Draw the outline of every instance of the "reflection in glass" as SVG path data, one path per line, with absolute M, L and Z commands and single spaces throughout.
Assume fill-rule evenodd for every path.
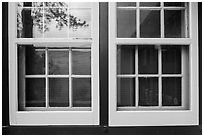
M 60 74 L 67 75 L 69 72 L 69 52 L 68 50 L 64 51 L 55 51 L 49 50 L 49 74 L 54 75 Z
M 85 50 L 81 49 L 83 50 L 72 50 L 72 74 L 81 75 L 90 75 L 91 73 L 91 52 L 89 50 Z
M 70 8 L 74 8 L 85 7 L 91 7 L 92 3 L 90 2 L 70 2 L 69 5 Z
M 135 46 L 131 45 L 118 45 L 117 54 L 117 74 L 134 74 L 135 72 Z
M 23 4 L 22 3 L 18 3 L 17 16 L 17 37 L 20 38 L 42 38 L 43 36 L 47 38 L 67 38 L 68 36 L 68 30 L 70 30 L 70 37 L 88 38 L 91 37 L 91 11 L 92 10 L 83 8 L 84 9 L 72 9 L 70 10 L 70 14 L 68 14 L 67 9 L 68 11 L 67 3 L 61 2 L 45 2 L 44 8 L 42 8 L 42 3 L 34 3 L 32 4 L 31 2 L 27 4 L 24 3 L 24 7 L 27 6 L 25 7 L 27 8 L 22 8 Z M 58 8 L 55 7 L 60 7 Z
M 25 53 L 21 52 L 23 53 L 20 53 L 25 55 L 25 59 L 26 73 L 28 75 L 30 75 L 45 74 L 45 49 L 42 49 L 36 48 L 32 45 L 26 45 L 25 48 Z M 23 49 L 23 46 L 22 47 Z
M 136 38 L 136 10 L 131 10 L 117 9 L 117 37 L 122 38 Z
M 162 46 L 162 73 L 165 74 L 181 74 L 181 47 L 179 46 L 172 46 L 168 45 L 166 46 Z
M 67 13 L 68 15 L 68 9 L 66 8 L 45 8 L 44 13 L 44 37 L 47 38 L 68 38 L 68 18 Z M 53 18 L 53 13 L 56 16 L 54 17 Z
M 44 6 L 47 7 L 68 7 L 68 3 L 64 2 L 44 2 Z
M 140 2 L 140 6 L 152 7 L 156 6 L 160 6 L 160 2 Z
M 69 27 L 69 37 L 76 38 L 90 38 L 91 36 L 91 10 L 89 9 L 70 9 L 69 22 L 70 26 Z
M 139 106 L 158 106 L 158 78 L 141 78 L 143 77 L 139 78 Z
M 69 106 L 69 82 L 68 78 L 49 78 L 49 106 L 52 107 L 65 107 Z
M 183 2 L 164 2 L 164 6 L 171 6 L 180 7 L 178 6 L 182 7 L 185 6 L 185 3 Z
M 72 90 L 73 100 L 73 107 L 91 107 L 91 79 L 89 78 L 73 78 L 72 82 L 72 86 L 73 92 Z
M 25 102 L 26 107 L 45 107 L 45 79 L 43 78 L 26 78 L 25 93 L 25 97 L 26 103 Z
M 43 12 L 42 8 L 33 8 L 31 9 L 27 8 L 25 9 L 19 8 L 17 14 L 17 37 L 20 38 L 40 38 L 42 37 L 43 29 Z
M 143 38 L 156 38 L 160 37 L 160 11 L 144 10 L 140 10 L 140 37 Z
M 165 33 L 165 37 L 170 38 L 181 38 L 186 37 L 185 34 L 186 31 L 185 26 L 185 21 L 184 10 L 165 10 L 164 13 L 164 24 L 165 28 L 164 29 Z
M 136 7 L 136 2 L 117 2 L 117 7 Z
M 118 78 L 117 81 L 117 105 L 118 107 L 123 106 L 134 106 L 135 104 L 135 78 Z
M 162 105 L 165 106 L 181 106 L 181 78 L 172 77 L 170 78 L 162 78 Z
M 18 7 L 42 7 L 43 6 L 43 2 L 19 2 L 17 3 Z
M 143 46 L 138 46 L 138 68 L 139 74 L 157 74 L 158 72 L 158 51 L 156 47 L 157 46 L 151 45 L 141 45 Z

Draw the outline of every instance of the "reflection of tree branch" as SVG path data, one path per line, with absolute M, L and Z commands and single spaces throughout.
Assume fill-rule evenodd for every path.
M 58 14 L 58 15 L 51 9 L 53 8 L 49 8 L 50 12 L 56 17 L 60 17 L 60 19 L 62 19 L 65 25 L 68 26 L 67 21 L 65 18 L 67 17 L 64 18 Z M 67 16 L 66 13 L 65 16 Z
M 60 29 L 65 26 L 69 26 L 72 30 L 76 30 L 80 27 L 88 27 L 89 25 L 86 21 L 82 21 L 73 15 L 69 14 L 69 15 L 64 11 L 68 9 L 58 8 L 51 8 L 54 7 L 67 7 L 67 4 L 63 2 L 45 2 L 45 6 L 48 6 L 47 14 L 44 14 L 43 16 L 43 10 L 40 8 L 36 8 L 32 9 L 32 12 L 30 16 L 32 16 L 33 22 L 33 26 L 37 26 L 37 27 L 40 32 L 44 32 L 49 31 L 48 23 L 49 25 L 52 21 L 52 19 L 56 21 L 57 23 L 56 28 Z M 17 13 L 17 23 L 18 35 L 20 38 L 22 34 L 19 34 L 22 32 L 23 28 L 21 27 L 22 21 L 22 15 L 26 10 L 27 9 L 23 9 L 21 14 Z M 44 16 L 45 18 L 42 17 Z M 69 23 L 68 21 L 69 18 Z M 44 27 L 44 31 L 43 29 Z

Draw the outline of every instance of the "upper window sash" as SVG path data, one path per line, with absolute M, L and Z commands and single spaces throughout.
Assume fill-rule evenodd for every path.
M 82 3 L 64 3 L 63 6 L 59 4 L 52 4 L 41 2 L 35 2 L 27 4 L 27 6 L 22 6 L 23 4 L 21 1 L 20 4 L 15 2 L 15 7 L 13 7 L 16 12 L 16 14 L 14 17 L 15 22 L 15 26 L 14 26 L 16 42 L 29 41 L 33 41 L 37 42 L 39 41 L 43 42 L 52 41 L 65 41 L 63 42 L 72 41 L 92 41 L 95 37 L 94 29 L 96 25 L 94 19 L 94 3 L 88 3 L 90 2 Z M 27 24 L 29 19 L 31 20 L 31 24 Z
M 178 4 L 174 6 L 171 6 L 171 4 L 162 2 L 156 2 L 160 4 L 158 5 L 150 5 L 139 2 L 138 1 L 135 5 L 135 2 L 126 2 L 131 4 L 127 5 L 129 4 L 124 5 L 125 2 L 117 2 L 119 3 L 114 4 L 114 8 L 111 12 L 117 16 L 111 17 L 115 19 L 111 22 L 117 26 L 113 28 L 113 32 L 116 39 L 141 39 L 145 38 L 146 40 L 149 39 L 160 39 L 165 38 L 172 39 L 179 38 L 177 39 L 184 38 L 189 38 L 189 15 L 188 17 L 189 9 L 189 4 L 187 3 L 181 4 L 179 7 Z M 174 18 L 179 18 L 179 17 L 183 19 L 177 21 L 177 24 L 173 23 L 172 25 L 170 21 L 167 20 L 171 20 Z M 173 24 L 175 26 L 172 28 Z M 178 31 L 180 28 L 180 32 Z

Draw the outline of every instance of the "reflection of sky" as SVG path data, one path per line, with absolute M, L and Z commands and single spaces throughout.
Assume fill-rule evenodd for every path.
M 67 38 L 69 33 L 70 37 L 86 38 L 90 38 L 91 36 L 91 10 L 89 9 L 71 9 L 70 12 L 70 14 L 75 16 L 78 20 L 79 18 L 81 22 L 86 21 L 87 25 L 88 24 L 90 25 L 87 27 L 80 27 L 76 30 L 69 29 L 70 28 L 69 27 L 64 25 L 61 29 L 60 29 L 56 27 L 57 23 L 55 20 L 52 20 L 48 26 L 49 30 L 44 33 L 44 37 L 47 38 Z M 42 37 L 42 33 L 40 32 L 39 31 L 37 27 L 34 27 L 34 36 L 37 37 Z M 69 32 L 67 31 L 69 30 Z
M 86 37 L 90 38 L 91 36 L 91 11 L 88 9 L 71 9 L 70 11 L 71 15 L 73 15 L 79 19 L 83 22 L 84 21 L 86 21 L 87 25 L 88 24 L 90 25 L 87 27 L 80 27 L 76 30 L 78 31 L 74 31 L 71 29 L 69 33 L 70 35 L 70 37 L 81 37 L 85 38 L 83 37 L 88 38 Z
M 60 29 L 56 27 L 57 23 L 55 20 L 52 20 L 48 26 L 49 31 L 48 29 L 44 34 L 44 37 L 47 38 L 54 38 L 52 37 L 59 38 L 67 38 L 68 36 L 68 26 L 65 25 Z

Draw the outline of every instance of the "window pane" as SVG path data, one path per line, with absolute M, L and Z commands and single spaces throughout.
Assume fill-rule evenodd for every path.
M 170 38 L 181 38 L 186 37 L 185 32 L 187 31 L 185 27 L 186 23 L 185 25 L 185 19 L 184 10 L 165 10 L 164 13 L 164 24 L 165 28 L 164 28 L 165 33 L 165 37 Z
M 136 7 L 136 2 L 117 2 L 117 7 Z
M 69 37 L 76 38 L 90 38 L 91 36 L 91 10 L 89 9 L 72 9 L 70 10 L 69 21 L 70 21 L 69 24 Z
M 160 2 L 140 2 L 140 6 L 152 7 L 156 6 L 160 6 Z
M 17 3 L 18 7 L 42 7 L 43 6 L 43 2 L 19 2 Z
M 181 106 L 181 78 L 176 78 L 170 77 L 172 78 L 162 78 L 162 105 L 165 106 Z
M 89 78 L 73 78 L 72 83 L 73 81 L 72 86 L 73 86 L 72 88 L 73 92 L 72 90 L 73 98 L 73 107 L 91 107 L 91 79 Z
M 118 107 L 123 106 L 134 106 L 135 104 L 135 78 L 118 78 L 117 81 L 117 105 Z
M 140 37 L 143 38 L 156 38 L 160 37 L 160 11 L 144 10 L 140 10 Z
M 26 78 L 26 89 L 25 93 L 26 97 L 26 107 L 45 107 L 45 79 L 41 78 Z
M 158 51 L 156 47 L 157 46 L 149 45 L 141 45 L 143 46 L 138 46 L 138 64 L 139 74 L 157 74 L 158 72 Z
M 139 78 L 139 106 L 158 106 L 158 78 Z
M 120 74 L 134 74 L 135 72 L 135 46 L 119 45 L 118 44 L 117 55 L 117 73 Z
M 67 78 L 49 78 L 49 106 L 52 107 L 65 107 L 69 106 L 69 79 Z
M 69 72 L 69 52 L 66 48 L 65 50 L 67 51 L 55 51 L 49 50 L 49 74 L 54 75 L 60 74 L 67 75 Z
M 43 12 L 42 8 L 25 8 L 27 9 L 22 8 L 18 8 L 17 17 L 17 37 L 20 38 L 41 38 L 43 35 Z
M 87 50 L 80 49 L 82 50 L 72 50 L 72 74 L 81 75 L 90 75 L 91 73 L 91 51 Z
M 172 46 L 168 45 L 166 46 L 162 46 L 162 73 L 165 74 L 181 74 L 181 47 L 179 46 Z
M 136 10 L 130 10 L 118 9 L 117 12 L 117 37 L 122 38 L 136 38 Z
M 44 37 L 47 38 L 68 38 L 68 9 L 66 8 L 45 8 L 44 13 Z
M 37 48 L 32 45 L 26 45 L 25 48 L 25 53 L 21 53 L 24 54 L 25 54 L 25 58 L 26 74 L 29 75 L 45 74 L 45 49 L 41 49 Z
M 68 7 L 68 3 L 64 2 L 44 2 L 44 6 L 47 7 Z
M 70 8 L 74 8 L 87 7 L 91 7 L 92 5 L 92 3 L 90 2 L 70 2 L 69 4 Z
M 172 7 L 176 6 L 174 7 L 181 6 L 181 7 L 185 6 L 185 3 L 184 2 L 164 2 L 164 6 L 174 6 Z

